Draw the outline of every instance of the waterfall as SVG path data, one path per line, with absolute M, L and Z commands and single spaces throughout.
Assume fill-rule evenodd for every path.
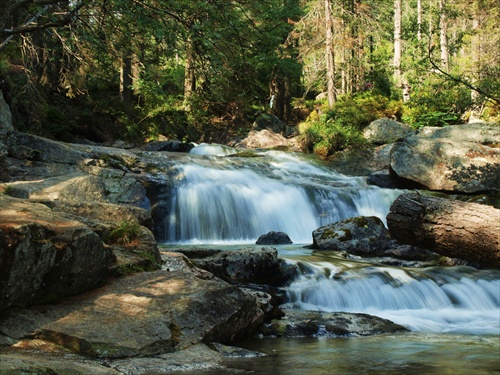
M 197 244 L 236 247 L 240 245 L 254 243 L 259 236 L 270 231 L 282 231 L 287 233 L 295 244 L 311 244 L 312 231 L 324 225 L 355 216 L 376 216 L 384 221 L 391 205 L 401 191 L 380 188 L 368 185 L 365 178 L 344 176 L 300 154 L 271 151 L 256 152 L 245 157 L 236 156 L 237 150 L 226 146 L 200 145 L 192 150 L 191 155 L 176 164 L 174 169 L 175 183 L 172 189 L 165 222 L 166 244 L 185 245 Z M 385 318 L 405 326 L 413 331 L 485 334 L 500 335 L 500 271 L 476 270 L 468 267 L 400 268 L 381 265 L 373 262 L 339 258 L 331 253 L 310 253 L 295 250 L 279 250 L 284 258 L 297 263 L 303 272 L 287 289 L 288 307 L 312 310 L 366 313 Z
M 365 179 L 344 176 L 319 164 L 306 160 L 303 155 L 273 151 L 262 152 L 253 157 L 228 157 L 237 151 L 226 146 L 204 144 L 192 149 L 190 161 L 176 165 L 177 181 L 171 194 L 170 211 L 168 216 L 165 243 L 254 243 L 259 236 L 270 231 L 281 231 L 287 233 L 294 243 L 312 243 L 312 231 L 323 225 L 359 215 L 380 217 L 384 222 L 390 206 L 400 192 L 368 185 Z
M 492 270 L 478 270 L 468 267 L 437 267 L 422 269 L 406 269 L 338 260 L 333 262 L 298 262 L 304 273 L 286 289 L 290 306 L 301 309 L 325 311 L 340 311 L 372 314 L 385 318 L 405 326 L 413 331 L 488 334 L 500 334 L 500 272 Z

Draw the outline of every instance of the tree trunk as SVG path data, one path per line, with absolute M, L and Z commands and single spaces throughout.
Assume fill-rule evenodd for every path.
M 446 7 L 446 0 L 440 0 L 439 6 L 440 8 L 440 24 L 439 22 L 440 30 L 440 40 L 441 62 L 443 70 L 447 72 L 449 68 L 449 56 L 448 47 L 447 32 Z
M 186 109 L 190 110 L 189 100 L 196 87 L 195 73 L 194 58 L 194 45 L 192 40 L 189 37 L 186 43 L 186 56 L 185 63 L 184 86 L 184 104 Z
M 480 13 L 483 5 L 481 1 L 479 1 L 474 4 L 473 18 L 472 21 L 472 26 L 473 34 L 471 38 L 471 50 L 472 72 L 472 77 L 471 82 L 475 87 L 480 79 L 481 63 L 481 40 L 480 36 L 478 32 L 481 26 L 480 20 L 481 18 Z M 473 102 L 473 105 L 478 106 L 480 97 L 480 94 L 475 90 L 471 90 L 471 98 Z
M 122 102 L 124 106 L 125 112 L 127 116 L 131 116 L 133 104 L 132 103 L 133 96 L 132 87 L 133 82 L 132 77 L 132 54 L 129 50 L 122 58 L 122 64 L 120 72 L 120 97 Z
M 402 15 L 401 0 L 395 0 L 394 3 L 394 59 L 393 63 L 394 71 L 394 82 L 397 88 L 401 88 L 401 64 L 402 50 L 401 39 L 402 19 Z
M 332 10 L 331 12 L 332 5 L 331 0 L 325 0 L 325 14 L 326 22 L 325 20 L 326 36 L 326 49 L 325 53 L 326 59 L 326 74 L 327 84 L 328 104 L 331 109 L 336 101 L 335 86 L 334 78 L 335 74 L 334 54 L 333 47 L 333 27 Z
M 400 242 L 425 248 L 446 256 L 470 261 L 485 267 L 500 268 L 500 210 L 490 206 L 473 203 L 468 203 L 441 198 L 423 196 L 417 193 L 407 193 L 398 197 L 393 204 L 387 217 L 388 228 L 393 238 Z

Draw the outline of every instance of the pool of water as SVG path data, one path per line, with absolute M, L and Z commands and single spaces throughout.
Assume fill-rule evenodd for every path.
M 267 354 L 263 357 L 226 359 L 223 369 L 189 372 L 183 374 L 258 374 L 283 375 L 322 374 L 411 374 L 461 375 L 500 374 L 500 272 L 492 270 L 478 270 L 468 267 L 440 267 L 418 268 L 390 267 L 371 260 L 351 260 L 340 257 L 334 253 L 315 253 L 301 245 L 277 246 L 280 256 L 291 262 L 304 262 L 310 272 L 298 279 L 287 288 L 296 308 L 326 311 L 346 311 L 368 313 L 389 319 L 410 329 L 409 333 L 363 337 L 335 338 L 318 337 L 308 338 L 252 338 L 237 346 Z M 207 247 L 231 250 L 254 246 L 249 245 L 212 245 Z
M 265 353 L 265 357 L 225 360 L 223 369 L 202 371 L 198 370 L 195 374 L 276 374 L 291 375 L 362 374 L 451 375 L 467 375 L 496 374 L 500 373 L 500 338 L 496 336 L 487 336 L 440 334 L 410 333 L 406 334 L 345 338 L 272 338 L 254 339 L 241 343 L 240 346 Z

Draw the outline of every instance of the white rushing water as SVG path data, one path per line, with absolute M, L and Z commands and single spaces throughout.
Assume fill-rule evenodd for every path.
M 288 287 L 288 297 L 292 306 L 299 309 L 326 311 L 343 311 L 369 314 L 385 318 L 402 325 L 413 331 L 428 332 L 446 332 L 470 334 L 500 334 L 500 272 L 492 270 L 478 270 L 468 267 L 437 267 L 421 269 L 398 268 L 372 264 L 367 264 L 345 261 L 331 262 L 309 262 L 301 264 L 307 271 Z
M 384 221 L 391 204 L 401 192 L 369 186 L 363 178 L 347 177 L 296 154 L 268 151 L 253 157 L 232 157 L 236 150 L 226 146 L 201 145 L 193 149 L 192 156 L 176 166 L 177 182 L 172 192 L 165 242 L 169 244 L 220 246 L 254 244 L 259 236 L 270 231 L 281 231 L 287 233 L 295 244 L 311 244 L 312 231 L 324 225 L 355 216 L 377 216 Z M 311 256 L 299 260 L 301 267 L 306 271 L 287 288 L 289 303 L 293 308 L 315 310 L 366 313 L 385 318 L 405 326 L 413 331 L 422 332 L 488 335 L 500 335 L 500 271 L 483 271 L 465 267 L 440 267 L 420 269 L 383 266 L 375 262 L 356 261 L 326 256 Z M 291 261 L 297 261 L 291 251 L 284 256 Z
M 364 178 L 346 177 L 320 165 L 309 162 L 302 156 L 288 153 L 268 151 L 257 157 L 223 157 L 237 152 L 225 146 L 203 144 L 193 149 L 191 153 L 203 159 L 193 158 L 190 162 L 177 166 L 178 182 L 172 193 L 171 208 L 167 226 L 165 243 L 254 243 L 260 235 L 273 231 L 286 232 L 294 243 L 312 243 L 312 231 L 323 225 L 356 216 L 376 216 L 385 221 L 390 205 L 400 192 L 367 185 Z

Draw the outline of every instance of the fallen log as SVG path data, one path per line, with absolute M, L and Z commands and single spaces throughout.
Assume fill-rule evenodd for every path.
M 407 193 L 398 197 L 391 206 L 387 219 L 388 228 L 392 237 L 402 243 L 409 244 L 425 248 L 446 256 L 466 260 L 488 268 L 500 268 L 500 210 L 490 206 L 479 204 L 426 196 L 416 193 Z

